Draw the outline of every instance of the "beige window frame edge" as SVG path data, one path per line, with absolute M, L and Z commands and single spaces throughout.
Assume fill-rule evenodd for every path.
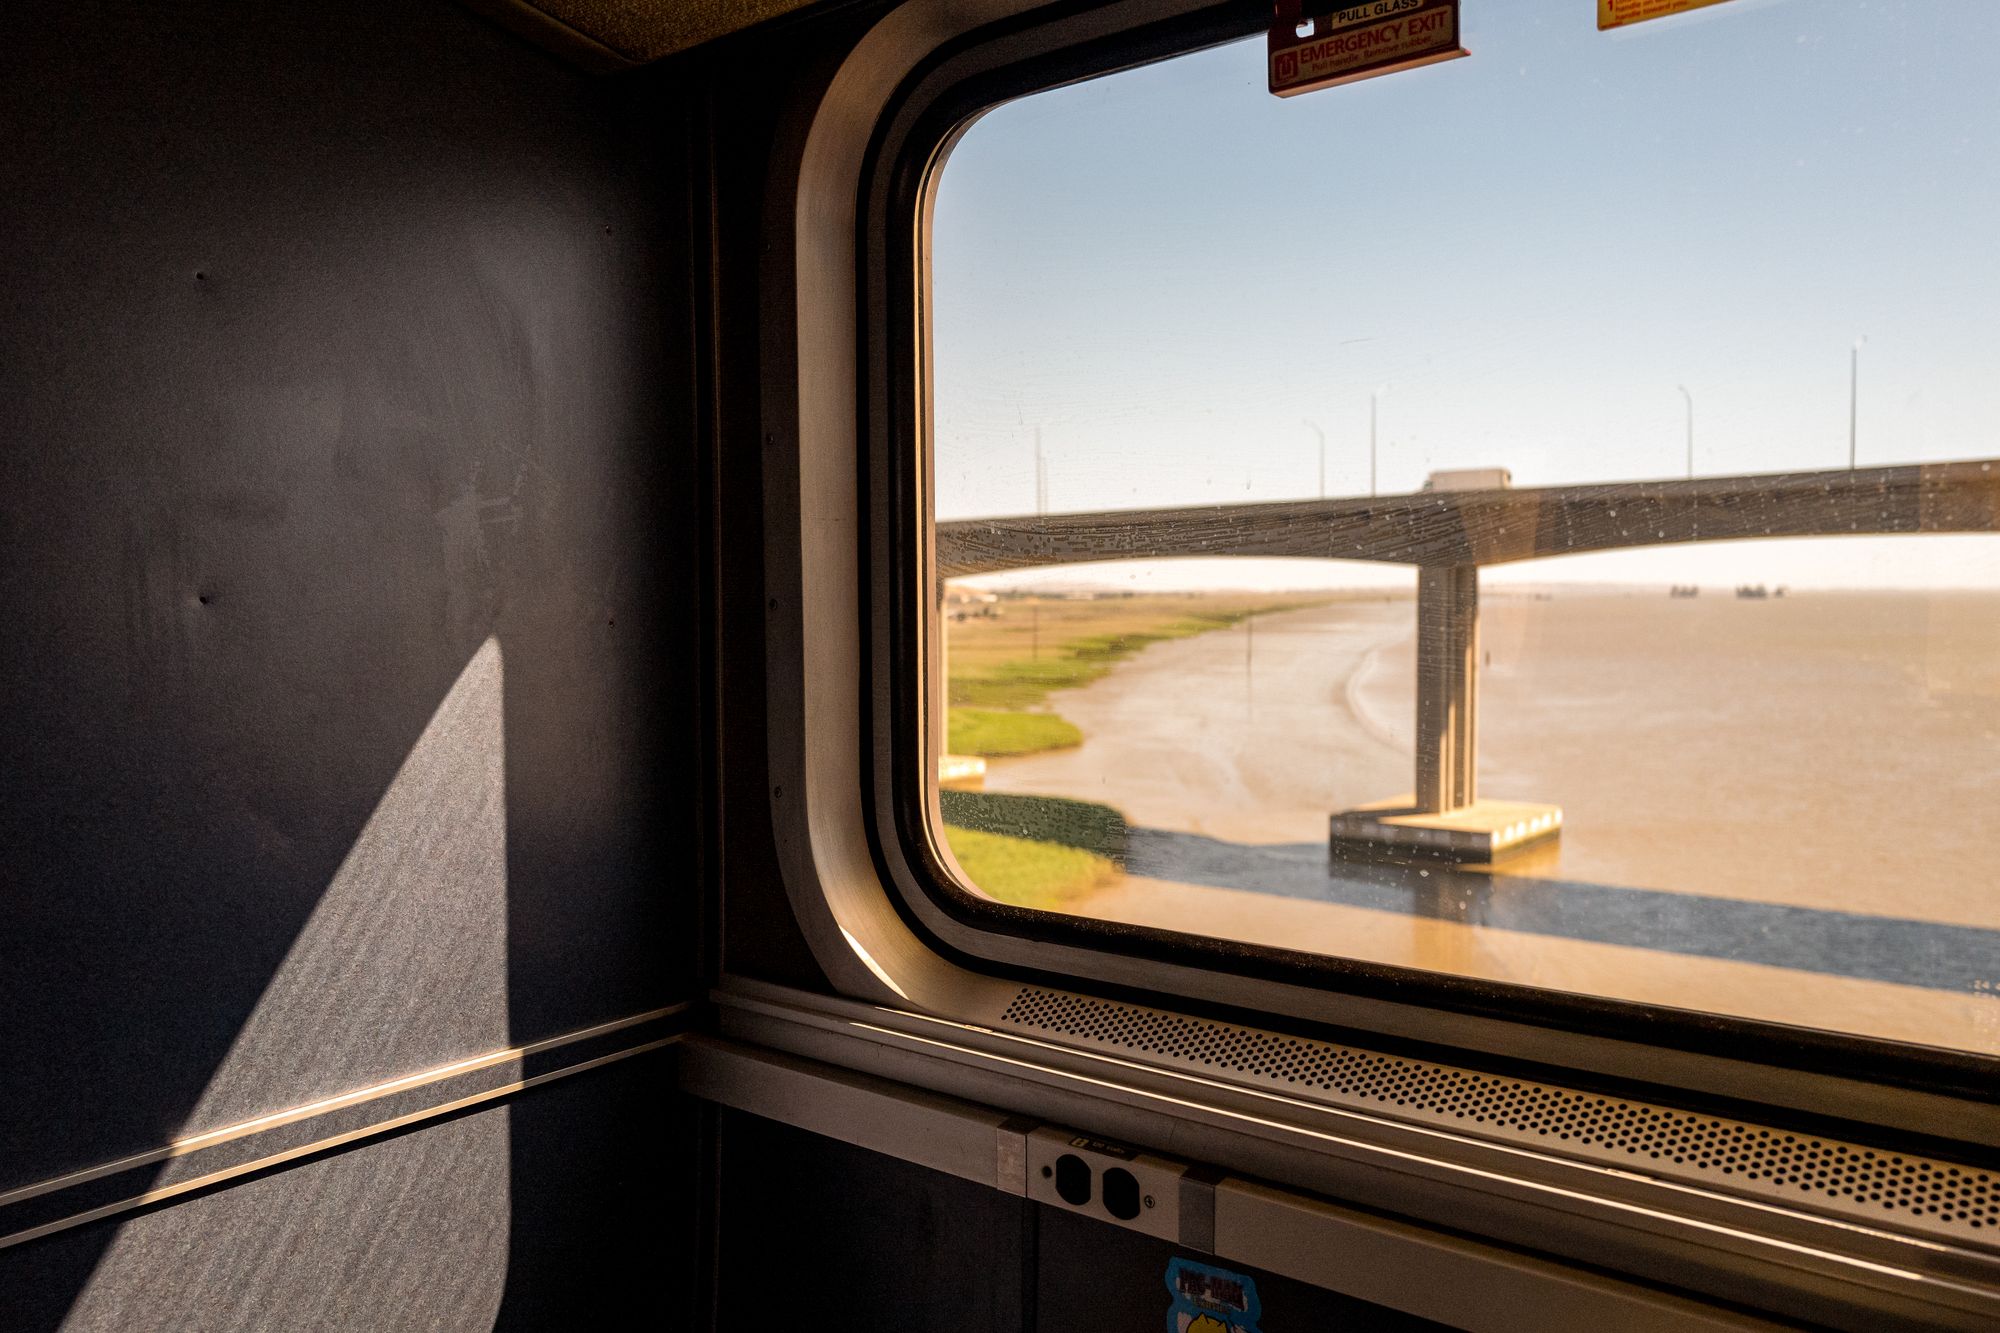
M 1032 0 L 907 0 L 866 34 L 841 65 L 815 109 L 796 168 L 776 185 L 795 189 L 789 214 L 773 210 L 773 243 L 791 246 L 795 347 L 796 380 L 769 375 L 763 388 L 764 427 L 793 430 L 797 488 L 788 495 L 781 459 L 767 482 L 766 521 L 774 555 L 768 563 L 770 814 L 787 897 L 814 956 L 839 994 L 920 1009 L 964 1022 L 995 1024 L 1020 985 L 956 965 L 937 953 L 903 920 L 892 893 L 939 939 L 970 957 L 1051 974 L 1163 993 L 1601 1074 L 1924 1133 L 1949 1124 L 1975 1143 L 2000 1144 L 2000 1107 L 1855 1079 L 1341 993 L 984 930 L 955 919 L 919 888 L 884 884 L 873 855 L 863 787 L 874 737 L 864 729 L 859 700 L 886 697 L 871 679 L 874 628 L 861 620 L 861 512 L 863 366 L 854 339 L 865 294 L 857 286 L 856 244 L 864 218 L 861 188 L 870 141 L 907 76 L 945 43 L 1041 7 Z M 1009 35 L 977 51 L 977 64 L 952 61 L 930 71 L 918 95 L 983 68 L 1202 11 L 1205 0 L 1123 0 Z M 799 546 L 777 554 L 789 535 Z

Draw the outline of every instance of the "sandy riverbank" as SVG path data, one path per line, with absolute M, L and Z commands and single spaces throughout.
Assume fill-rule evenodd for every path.
M 1491 796 L 1562 803 L 1568 824 L 1559 855 L 1531 867 L 1537 876 L 2000 927 L 2000 896 L 1990 851 L 2000 840 L 2000 594 L 1828 593 L 1761 602 L 1584 592 L 1542 601 L 1518 594 L 1490 596 L 1484 609 L 1480 787 Z M 1328 812 L 1409 790 L 1414 700 L 1411 602 L 1401 599 L 1339 603 L 1268 616 L 1239 627 L 1148 649 L 1097 683 L 1054 700 L 1087 737 L 1082 747 L 993 764 L 990 787 L 1107 801 L 1136 824 L 1249 844 L 1321 842 Z
M 1488 794 L 1563 803 L 1568 827 L 1559 849 L 1492 876 L 1438 873 L 1411 896 L 1383 880 L 1328 872 L 1324 846 L 1328 811 L 1408 790 L 1413 706 L 1412 604 L 1406 599 L 1347 602 L 1260 617 L 1248 625 L 1150 648 L 1091 686 L 1052 698 L 1088 738 L 1080 748 L 994 764 L 989 787 L 1103 801 L 1125 811 L 1136 829 L 1133 873 L 1075 907 L 1105 918 L 1557 988 L 1974 1049 L 2000 1050 L 2000 999 L 1980 960 L 1999 953 L 2000 897 L 1988 850 L 2000 842 L 2000 765 L 2000 594 L 1822 594 L 1759 602 L 1599 591 L 1487 598 L 1480 780 Z
M 1372 655 L 1391 648 L 1410 634 L 1411 603 L 1406 599 L 1344 602 L 1258 617 L 1235 627 L 1148 648 L 1093 685 L 1051 696 L 1051 704 L 1085 733 L 1082 747 L 993 762 L 989 769 L 988 789 L 1068 796 L 1111 803 L 1137 825 L 1195 832 L 1247 843 L 1294 841 L 1302 834 L 1323 838 L 1328 810 L 1388 794 L 1409 784 L 1409 757 L 1389 733 L 1356 717 L 1345 685 Z

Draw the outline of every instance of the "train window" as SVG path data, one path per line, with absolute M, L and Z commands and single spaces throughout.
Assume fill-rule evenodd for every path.
M 928 241 L 931 712 L 923 761 L 936 855 L 964 892 L 1007 906 L 1563 992 L 1992 1055 L 2000 1045 L 2000 536 L 2000 104 L 1990 87 L 2000 8 L 1855 0 L 1727 4 L 1605 35 L 1585 3 L 1467 6 L 1468 58 L 1282 101 L 1267 95 L 1261 37 L 1037 93 L 994 108 L 966 129 L 934 177 Z

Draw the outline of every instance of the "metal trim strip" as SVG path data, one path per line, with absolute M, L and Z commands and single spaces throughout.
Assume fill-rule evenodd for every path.
M 0 1249 L 402 1127 L 680 1042 L 691 1003 L 683 1002 L 538 1041 L 483 1054 L 190 1136 L 156 1148 L 39 1181 L 0 1194 Z M 533 1070 L 539 1059 L 556 1051 L 579 1057 L 552 1069 Z
M 1753 1307 L 1849 1328 L 1988 1327 L 2000 1316 L 2000 1259 L 1990 1252 L 1508 1144 L 1090 1050 L 903 1011 L 755 985 L 756 995 L 718 993 L 723 1035 L 951 1096 L 986 1101 L 1114 1139 L 1200 1156 L 1222 1167 L 1507 1244 L 1532 1235 L 1537 1247 L 1567 1262 L 1587 1263 Z
M 1982 1220 L 1989 1207 L 2000 1208 L 2000 1184 L 1986 1168 L 1915 1152 L 1884 1152 L 1831 1133 L 1788 1132 L 1736 1116 L 1694 1112 L 1654 1097 L 1592 1093 L 1537 1077 L 1489 1075 L 1437 1060 L 1390 1054 L 1361 1045 L 1277 1034 L 1258 1028 L 1197 1018 L 1149 1007 L 1026 986 L 999 1026 L 1024 1039 L 1086 1049 L 1151 1068 L 1172 1069 L 1363 1114 L 1689 1185 L 1702 1191 L 1750 1199 L 1972 1249 L 2000 1252 L 2000 1211 L 1991 1225 Z
M 1530 1255 L 1325 1203 L 1295 1192 L 1236 1178 L 1221 1170 L 1198 1166 L 1183 1177 L 1183 1199 L 1193 1190 L 1209 1204 L 1194 1217 L 1183 1216 L 1179 1241 L 1185 1246 L 1433 1319 L 1488 1306 L 1506 1328 L 1593 1327 L 1639 1330 L 1769 1328 L 1767 1321 L 1702 1305 L 1688 1298 Z M 702 1035 L 688 1040 L 681 1066 L 683 1090 L 722 1105 L 996 1188 L 1006 1187 L 991 1178 L 990 1129 L 1018 1132 L 1030 1118 L 760 1048 Z M 1339 1260 L 1366 1248 L 1366 1273 Z M 1436 1277 L 1440 1263 L 1450 1266 L 1448 1283 Z M 940 1141 L 957 1145 L 954 1152 L 937 1153 Z
M 1008 1114 L 907 1088 L 891 1088 L 878 1079 L 744 1048 L 704 1036 L 688 1040 L 679 1072 L 682 1090 L 696 1097 L 769 1118 L 973 1182 L 1017 1194 L 1025 1193 L 1020 1181 L 1003 1180 L 1003 1147 L 1006 1136 L 1023 1137 Z

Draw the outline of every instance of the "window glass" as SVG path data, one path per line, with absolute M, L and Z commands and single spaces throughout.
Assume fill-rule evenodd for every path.
M 1279 101 L 1266 93 L 1262 37 L 1021 99 L 982 116 L 940 172 L 929 244 L 937 604 L 939 833 L 967 886 L 1004 903 L 1546 988 L 1992 1053 L 2000 1044 L 2000 247 L 2000 102 L 1991 89 L 2000 7 L 1928 0 L 1739 0 L 1605 34 L 1588 0 L 1466 5 L 1465 59 Z

